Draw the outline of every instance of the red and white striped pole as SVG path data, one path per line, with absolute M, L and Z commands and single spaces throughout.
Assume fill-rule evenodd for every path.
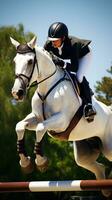
M 109 179 L 105 180 L 75 180 L 57 181 L 40 181 L 22 182 L 1 182 L 0 185 L 0 192 L 45 192 L 62 191 L 89 191 L 99 191 L 103 189 L 105 189 L 112 190 L 112 179 Z

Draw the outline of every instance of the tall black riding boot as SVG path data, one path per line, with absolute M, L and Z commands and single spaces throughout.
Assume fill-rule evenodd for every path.
M 83 111 L 84 115 L 84 118 L 87 119 L 88 122 L 90 122 L 94 120 L 94 115 L 96 115 L 96 111 L 92 105 L 92 101 L 91 96 L 92 96 L 90 86 L 89 88 L 89 84 L 85 77 L 84 76 L 82 83 L 80 83 L 81 95 L 80 95 L 82 99 L 85 106 L 84 107 L 84 113 Z

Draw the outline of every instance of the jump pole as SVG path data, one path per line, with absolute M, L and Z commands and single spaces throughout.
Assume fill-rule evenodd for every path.
M 43 192 L 66 191 L 99 191 L 103 189 L 105 189 L 112 190 L 112 179 L 107 179 L 109 180 L 74 180 L 56 181 L 40 181 L 22 182 L 0 182 L 0 192 Z

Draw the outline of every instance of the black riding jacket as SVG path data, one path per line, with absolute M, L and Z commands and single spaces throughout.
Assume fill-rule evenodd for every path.
M 77 72 L 79 65 L 79 59 L 86 55 L 86 54 L 90 52 L 88 45 L 92 42 L 89 40 L 81 39 L 71 36 L 69 36 L 64 40 L 62 49 L 62 53 L 60 56 L 58 48 L 54 48 L 51 41 L 46 41 L 45 45 L 44 46 L 45 50 L 46 50 L 52 54 L 53 55 L 54 53 L 53 59 L 54 63 L 61 66 L 62 67 L 64 66 L 64 62 L 63 60 L 67 59 L 67 60 L 69 59 L 70 60 L 70 64 L 67 66 L 67 70 Z M 62 59 L 59 59 L 60 58 Z

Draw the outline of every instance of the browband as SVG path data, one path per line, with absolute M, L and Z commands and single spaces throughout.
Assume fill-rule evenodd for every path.
M 18 53 L 22 54 L 31 52 L 35 53 L 35 49 L 30 48 L 27 44 L 20 44 L 17 48 L 17 53 Z

